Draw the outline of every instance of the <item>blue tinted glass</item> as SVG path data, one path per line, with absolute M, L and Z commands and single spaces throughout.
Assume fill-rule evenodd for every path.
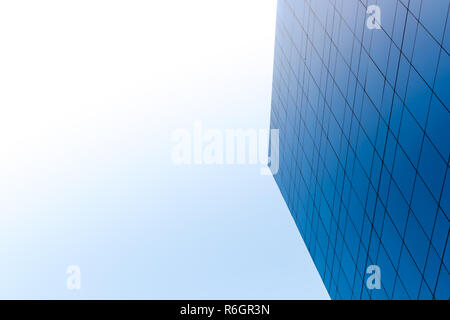
M 442 40 L 445 29 L 443 27 L 445 24 L 449 4 L 449 0 L 433 0 L 432 4 L 424 4 L 422 5 L 420 18 L 422 23 L 425 27 L 438 42 Z
M 280 130 L 280 154 L 279 169 L 275 179 L 331 297 L 337 299 L 450 299 L 450 282 L 449 278 L 450 250 L 446 249 L 450 224 L 450 176 L 448 172 L 450 148 L 450 98 L 449 15 L 449 0 L 395 0 L 359 1 L 355 0 L 279 0 L 278 5 L 272 101 L 271 128 Z M 381 269 L 381 289 L 371 289 L 366 286 L 367 267 L 373 263 Z M 380 28 L 368 28 L 375 21 L 367 12 L 367 6 L 372 4 L 380 7 Z
M 423 27 L 420 24 L 417 31 L 417 33 L 413 60 L 413 64 L 428 84 L 432 85 L 436 71 L 436 69 L 440 51 L 440 46 Z M 423 7 L 427 7 L 426 5 Z

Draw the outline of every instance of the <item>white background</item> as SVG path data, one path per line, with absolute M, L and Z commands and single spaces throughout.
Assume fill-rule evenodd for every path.
M 261 298 L 329 298 L 272 177 L 260 176 L 260 166 L 173 166 L 171 162 L 171 132 L 181 128 L 191 130 L 195 120 L 200 120 L 206 128 L 244 128 L 263 129 L 269 127 L 276 3 L 268 0 L 114 1 L 0 1 L 0 298 L 185 298 Z M 81 291 L 67 291 L 65 269 L 72 264 L 81 266 Z

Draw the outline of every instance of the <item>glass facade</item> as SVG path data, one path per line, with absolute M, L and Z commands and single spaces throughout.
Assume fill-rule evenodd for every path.
M 271 128 L 280 130 L 280 169 L 274 177 L 332 299 L 450 299 L 450 260 L 448 244 L 450 208 L 450 174 L 449 170 L 450 138 L 450 41 L 449 0 L 278 0 L 271 120 Z M 367 282 L 373 274 L 366 271 L 371 264 L 380 267 L 381 285 L 380 289 L 369 289 Z M 376 21 L 381 28 L 372 28 Z

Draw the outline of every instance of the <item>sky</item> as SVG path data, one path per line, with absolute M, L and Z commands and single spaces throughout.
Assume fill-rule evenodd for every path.
M 0 298 L 43 299 L 330 299 L 272 176 L 260 175 L 261 165 L 175 165 L 172 160 L 173 133 L 180 129 L 193 132 L 195 123 L 200 122 L 205 129 L 224 131 L 228 129 L 269 129 L 276 0 L 113 1 L 44 1 L 2 1 L 0 5 Z M 80 267 L 80 290 L 68 290 L 66 269 L 73 264 Z

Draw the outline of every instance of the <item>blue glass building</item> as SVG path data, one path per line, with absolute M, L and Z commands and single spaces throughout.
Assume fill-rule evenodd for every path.
M 450 143 L 450 41 L 449 0 L 278 0 L 271 120 L 271 128 L 280 130 L 280 167 L 275 179 L 332 299 L 450 299 L 450 255 L 448 246 L 450 207 L 450 178 L 449 165 Z M 367 269 L 369 265 L 378 265 L 381 271 L 381 289 L 369 289 L 366 284 L 368 278 Z M 373 19 L 367 8 L 376 4 L 380 10 L 380 29 L 367 27 Z

